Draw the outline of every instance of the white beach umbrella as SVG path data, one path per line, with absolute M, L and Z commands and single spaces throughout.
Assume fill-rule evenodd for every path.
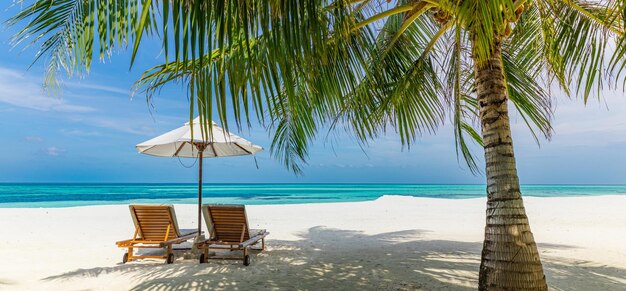
M 163 157 L 174 157 L 199 158 L 198 206 L 198 234 L 201 230 L 202 181 L 202 162 L 203 158 L 210 158 L 247 155 L 252 155 L 263 150 L 263 148 L 248 141 L 219 127 L 215 122 L 201 124 L 199 116 L 190 123 L 188 122 L 183 126 L 149 140 L 136 145 L 136 147 L 139 153 Z M 212 137 L 205 131 L 212 127 Z

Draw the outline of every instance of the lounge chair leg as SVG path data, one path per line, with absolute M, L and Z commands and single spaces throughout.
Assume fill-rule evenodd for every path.
M 244 266 L 248 266 L 250 263 L 250 257 L 248 253 L 249 248 L 247 247 L 246 246 L 243 250 L 243 262 Z
M 170 244 L 167 246 L 165 258 L 166 258 L 166 263 L 169 264 L 173 263 L 174 259 L 173 252 L 172 244 Z
M 261 241 L 262 243 L 262 249 L 260 250 L 265 251 L 265 240 L 263 237 Z
M 133 247 L 128 247 L 128 251 L 127 254 L 128 252 L 127 262 L 131 262 L 133 259 Z

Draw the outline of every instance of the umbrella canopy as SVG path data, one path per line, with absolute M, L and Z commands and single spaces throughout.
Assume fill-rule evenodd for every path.
M 208 121 L 203 127 L 198 116 L 190 123 L 188 122 L 183 126 L 149 140 L 136 145 L 136 149 L 141 153 L 155 156 L 166 157 L 176 157 L 199 158 L 198 199 L 198 235 L 201 231 L 202 178 L 203 158 L 210 158 L 231 156 L 252 155 L 264 149 L 236 135 L 226 131 L 221 128 L 213 121 L 209 126 Z M 209 135 L 204 133 L 204 129 L 207 129 L 212 126 L 212 136 L 205 140 L 205 137 Z
M 247 155 L 254 154 L 264 149 L 236 135 L 226 131 L 219 127 L 216 123 L 211 121 L 212 135 L 208 141 L 204 139 L 205 135 L 199 117 L 196 117 L 191 124 L 188 122 L 183 126 L 149 140 L 141 143 L 136 146 L 137 150 L 141 153 L 155 156 L 168 157 L 184 157 L 195 158 L 201 155 L 206 158 Z M 208 128 L 208 123 L 203 128 Z M 204 150 L 199 151 L 199 147 Z M 193 140 L 192 137 L 192 129 L 193 131 Z

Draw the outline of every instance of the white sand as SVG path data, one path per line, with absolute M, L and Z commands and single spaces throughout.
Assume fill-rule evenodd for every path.
M 476 287 L 484 223 L 485 199 L 455 200 L 386 196 L 370 202 L 292 205 L 248 206 L 249 221 L 254 227 L 269 229 L 267 252 L 253 254 L 251 267 L 243 267 L 239 261 L 213 261 L 201 265 L 195 260 L 184 260 L 181 254 L 173 265 L 166 265 L 160 260 L 144 260 L 122 265 L 120 261 L 124 250 L 116 248 L 114 242 L 132 237 L 133 229 L 128 207 L 124 205 L 37 209 L 0 209 L 0 290 L 106 290 L 269 289 L 306 289 L 310 290 L 383 289 L 399 290 L 466 289 Z M 571 198 L 525 198 L 526 206 L 541 254 L 549 285 L 555 290 L 626 290 L 626 196 Z M 191 205 L 175 205 L 181 228 L 195 227 L 195 207 Z

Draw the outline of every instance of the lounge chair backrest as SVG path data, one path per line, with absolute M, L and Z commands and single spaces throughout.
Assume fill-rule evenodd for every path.
M 250 237 L 246 213 L 244 205 L 204 205 L 202 206 L 205 221 L 210 235 L 210 239 L 225 242 L 239 243 L 248 240 Z M 242 229 L 243 231 L 243 239 L 242 236 Z
M 131 216 L 138 231 L 138 238 L 145 240 L 149 240 L 160 241 L 164 240 L 167 234 L 167 239 L 179 238 L 180 234 L 174 209 L 172 205 L 130 205 Z M 168 225 L 170 229 L 168 235 Z

